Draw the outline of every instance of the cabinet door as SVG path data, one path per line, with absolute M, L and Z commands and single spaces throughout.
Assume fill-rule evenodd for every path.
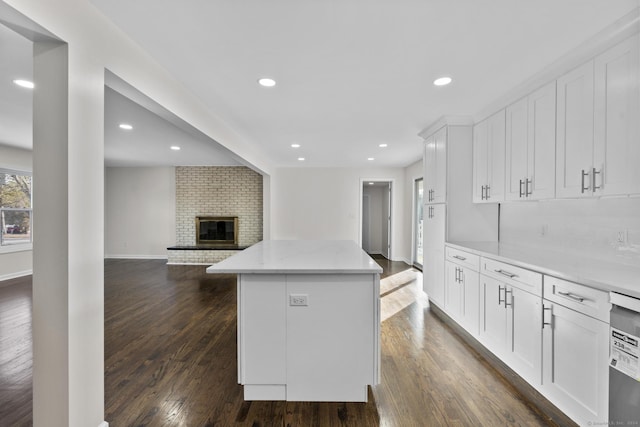
M 506 346 L 507 330 L 507 311 L 504 304 L 505 289 L 508 287 L 495 279 L 480 274 L 480 321 L 479 336 L 480 340 L 485 346 L 500 358 L 504 358 L 504 351 Z
M 432 203 L 432 199 L 436 185 L 436 145 L 434 136 L 433 135 L 425 139 L 424 164 L 424 197 L 425 203 Z
M 509 287 L 505 294 L 508 321 L 507 323 L 508 347 L 507 351 L 509 359 L 508 363 L 511 368 L 532 385 L 539 386 L 542 382 L 542 360 L 541 297 L 529 293 L 514 287 Z
M 491 116 L 487 121 L 488 164 L 487 167 L 488 174 L 487 183 L 488 187 L 486 195 L 489 202 L 499 202 L 504 200 L 505 184 L 505 134 L 506 130 L 505 123 L 505 109 Z
M 435 183 L 432 203 L 444 203 L 446 200 L 446 187 L 447 165 L 447 128 L 444 127 L 434 134 L 435 156 Z
M 487 135 L 487 119 L 475 125 L 473 129 L 473 203 L 484 203 L 485 187 L 487 183 L 488 171 L 488 157 L 489 153 Z
M 445 204 L 436 204 L 434 205 L 426 205 L 424 208 L 425 215 L 424 222 L 424 252 L 423 275 L 423 288 L 430 300 L 440 307 L 444 309 L 444 285 L 445 279 L 444 270 L 445 256 L 444 252 L 445 232 Z
M 563 76 L 557 80 L 557 130 L 556 139 L 557 143 L 556 158 L 556 194 L 557 198 L 570 197 L 587 197 L 591 195 L 591 187 L 590 183 L 593 154 L 593 123 L 594 101 L 594 62 L 590 61 Z
M 459 275 L 463 289 L 462 310 L 462 314 L 461 323 L 464 328 L 475 337 L 478 336 L 479 326 L 480 296 L 479 273 L 467 267 L 461 267 L 461 272 Z
M 595 195 L 614 195 L 634 193 L 640 189 L 637 172 L 640 159 L 640 145 L 638 141 L 639 106 L 638 49 L 638 36 L 634 36 L 595 58 L 595 85 L 594 160 L 592 174 L 595 169 Z
M 554 81 L 531 94 L 528 98 L 528 164 L 527 168 L 529 181 L 525 182 L 525 191 L 527 198 L 535 200 L 553 198 L 555 197 L 555 167 L 556 145 L 556 82 Z
M 517 200 L 526 198 L 526 180 L 529 176 L 527 167 L 528 162 L 528 98 L 524 98 L 506 108 L 506 179 L 505 200 Z
M 455 264 L 447 261 L 445 269 L 445 310 L 452 318 L 462 324 L 463 312 L 463 306 L 464 292 L 462 280 L 462 268 Z
M 609 325 L 603 322 L 551 302 L 544 300 L 546 323 L 543 330 L 543 392 L 548 399 L 580 425 L 586 425 L 597 420 L 608 420 L 608 383 Z

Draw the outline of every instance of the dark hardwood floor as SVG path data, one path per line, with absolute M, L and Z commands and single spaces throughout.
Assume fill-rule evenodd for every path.
M 243 402 L 241 386 L 237 384 L 236 343 L 236 283 L 234 275 L 206 275 L 204 266 L 168 266 L 162 260 L 106 260 L 105 266 L 105 417 L 111 427 L 146 426 L 399 426 L 441 426 L 556 425 L 520 393 L 431 311 L 425 298 L 419 296 L 419 279 L 398 289 L 406 294 L 413 287 L 417 297 L 382 323 L 382 382 L 370 390 L 368 403 L 254 402 Z M 30 277 L 0 287 L 0 426 L 31 425 L 31 290 Z M 376 259 L 389 275 L 410 268 L 405 264 Z M 383 305 L 394 300 L 394 291 L 381 298 Z

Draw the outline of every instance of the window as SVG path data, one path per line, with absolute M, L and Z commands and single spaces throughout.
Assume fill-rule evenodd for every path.
M 30 173 L 0 169 L 0 223 L 1 227 L 0 240 L 0 246 L 8 246 L 32 243 L 32 199 L 31 195 L 32 181 L 32 177 Z

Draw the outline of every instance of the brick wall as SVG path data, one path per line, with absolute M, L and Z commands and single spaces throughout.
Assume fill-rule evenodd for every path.
M 238 216 L 238 246 L 249 246 L 262 240 L 263 220 L 263 184 L 261 175 L 246 167 L 190 167 L 178 166 L 176 170 L 176 246 L 190 246 L 195 245 L 195 216 Z M 203 254 L 198 255 L 198 260 L 183 259 L 188 254 L 180 254 L 180 262 L 209 262 L 202 259 Z

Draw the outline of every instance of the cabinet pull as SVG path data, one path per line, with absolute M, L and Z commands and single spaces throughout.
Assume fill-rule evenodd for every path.
M 508 277 L 510 278 L 514 278 L 519 276 L 518 275 L 505 271 L 501 269 L 494 269 L 495 272 Z
M 499 285 L 498 292 L 498 305 L 501 305 L 504 301 L 501 297 L 502 286 Z M 505 297 L 506 295 L 506 285 L 504 288 L 505 292 Z
M 596 175 L 600 175 L 601 171 L 597 171 L 596 168 L 592 168 L 592 187 L 594 192 L 598 189 L 602 188 L 600 187 L 602 186 L 596 186 Z
M 505 292 L 504 307 L 506 308 L 513 305 L 513 291 L 511 290 L 507 290 L 506 285 L 505 288 Z M 506 302 L 508 301 L 507 294 L 509 294 L 511 295 L 510 300 L 511 298 L 511 302 L 510 303 Z
M 581 193 L 583 193 L 591 188 L 588 185 L 585 189 L 585 177 L 588 177 L 589 175 L 589 171 L 585 172 L 584 168 L 583 170 L 582 168 L 581 179 Z
M 460 284 L 464 284 L 464 271 L 461 267 L 460 272 L 460 278 L 459 282 Z
M 549 310 L 552 314 L 552 307 L 553 306 L 546 308 L 543 303 L 542 308 L 542 329 L 544 329 L 545 325 L 550 326 L 552 326 L 551 322 L 545 322 L 545 311 Z
M 528 197 L 532 194 L 532 189 L 530 192 L 530 185 L 532 188 L 532 180 L 531 180 L 527 178 L 525 180 L 525 196 Z
M 481 200 L 485 200 L 485 187 L 483 184 L 481 187 Z
M 490 198 L 490 188 L 492 188 L 488 185 L 486 185 L 486 200 L 489 200 Z
M 454 280 L 457 284 L 458 280 L 458 277 L 459 271 L 458 267 L 455 267 L 455 273 Z
M 454 255 L 453 258 L 463 261 L 466 260 L 466 257 L 461 256 L 457 255 Z
M 585 298 L 575 295 L 570 292 L 566 292 L 558 291 L 557 293 L 560 295 L 567 297 L 575 301 L 579 302 L 583 302 L 585 299 Z
M 524 193 L 523 189 L 524 183 L 524 181 L 523 180 L 519 180 L 519 196 L 520 198 L 523 197 Z

